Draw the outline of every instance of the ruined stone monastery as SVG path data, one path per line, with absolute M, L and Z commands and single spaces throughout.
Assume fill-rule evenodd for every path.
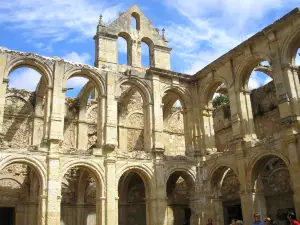
M 210 217 L 215 225 L 229 224 L 232 217 L 242 219 L 246 225 L 251 225 L 255 211 L 261 213 L 261 217 L 269 216 L 277 221 L 278 225 L 286 225 L 286 212 L 293 211 L 300 217 L 300 69 L 295 64 L 295 57 L 300 44 L 300 8 L 295 9 L 211 63 L 194 75 L 178 73 L 170 70 L 170 49 L 164 32 L 155 28 L 136 5 L 134 6 L 109 25 L 104 25 L 100 16 L 95 37 L 95 67 L 73 63 L 56 57 L 52 58 L 0 48 L 0 219 L 2 225 L 181 225 L 185 223 L 192 225 L 205 225 Z M 41 78 L 34 92 L 9 88 L 9 74 L 20 67 L 33 68 L 41 74 Z M 76 76 L 88 78 L 89 82 L 85 85 L 76 98 L 66 98 L 66 80 Z M 248 87 L 249 76 L 254 71 L 262 71 L 274 80 L 258 89 L 250 91 Z M 117 40 L 121 37 L 127 41 L 127 65 L 118 64 Z M 141 66 L 141 42 L 148 44 L 150 68 Z M 213 107 L 212 100 L 215 93 L 227 94 L 231 103 Z M 132 27 L 132 17 L 136 22 L 136 26 Z

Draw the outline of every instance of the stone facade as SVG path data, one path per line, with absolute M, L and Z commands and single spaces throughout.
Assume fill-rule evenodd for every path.
M 0 48 L 0 151 L 0 214 L 15 224 L 64 225 L 84 224 L 95 225 L 137 224 L 152 225 L 180 225 L 186 221 L 193 225 L 205 224 L 210 216 L 216 225 L 227 224 L 233 216 L 244 220 L 245 224 L 250 224 L 254 211 L 276 219 L 278 224 L 285 224 L 285 213 L 291 210 L 300 216 L 300 170 L 299 143 L 300 94 L 299 69 L 295 64 L 295 56 L 300 44 L 300 12 L 298 8 L 292 11 L 193 75 L 182 74 L 170 71 L 170 49 L 164 33 L 153 27 L 137 6 L 133 6 L 110 25 L 104 25 L 101 16 L 95 37 L 95 67 L 70 62 L 57 58 L 52 58 Z M 41 73 L 41 79 L 34 93 L 8 88 L 9 74 L 19 67 L 30 67 Z M 90 79 L 75 99 L 66 97 L 66 81 L 75 75 Z M 247 83 L 252 70 L 264 71 L 274 80 L 268 84 L 250 92 Z M 128 65 L 119 65 L 117 61 L 117 37 L 126 38 L 128 50 Z M 222 83 L 231 103 L 213 110 L 212 97 Z M 150 68 L 142 68 L 141 63 L 141 41 L 149 46 Z M 272 67 L 256 66 L 263 61 L 268 61 Z M 131 26 L 132 16 L 136 21 L 136 28 Z

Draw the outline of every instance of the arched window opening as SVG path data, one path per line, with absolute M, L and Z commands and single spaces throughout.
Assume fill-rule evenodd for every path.
M 188 176 L 188 175 L 183 172 L 177 172 L 173 173 L 167 180 L 166 191 L 168 203 L 167 208 L 167 216 L 168 220 L 167 224 L 193 224 L 194 215 L 191 210 L 190 203 L 191 205 L 190 199 L 193 197 L 194 193 L 192 180 Z
M 208 110 L 207 114 L 208 116 L 204 118 L 205 122 L 210 129 L 207 132 L 206 139 L 208 144 L 207 146 L 207 150 L 210 155 L 216 152 L 225 152 L 230 150 L 229 143 L 232 137 L 231 113 L 229 97 L 226 85 L 220 82 L 216 82 L 214 85 L 208 88 L 208 99 L 207 110 Z
M 162 100 L 163 106 L 163 110 L 164 136 L 163 140 L 168 140 L 164 142 L 165 146 L 165 155 L 173 157 L 171 156 L 186 155 L 186 144 L 185 133 L 186 117 L 184 111 L 182 100 L 176 93 L 172 91 L 168 91 L 165 95 Z
M 83 76 L 77 75 L 68 79 L 66 83 L 66 95 L 65 99 L 64 122 L 64 139 L 61 145 L 61 152 L 64 153 L 74 152 L 78 153 L 91 154 L 93 148 L 94 148 L 101 142 L 100 138 L 101 128 L 101 123 L 97 120 L 102 117 L 99 116 L 100 112 L 98 111 L 100 102 L 98 102 L 98 91 L 94 82 L 90 80 Z
M 141 48 L 142 54 L 141 53 L 142 61 L 142 66 L 145 67 L 150 67 L 150 51 L 149 47 L 146 43 L 142 42 L 141 44 Z
M 262 139 L 271 136 L 275 133 L 280 131 L 280 116 L 278 106 L 275 86 L 272 77 L 272 67 L 267 61 L 263 61 L 255 67 L 250 75 L 248 83 L 248 88 L 250 92 L 250 98 L 255 130 L 257 138 Z
M 254 190 L 253 196 L 255 196 L 253 200 L 252 205 L 256 206 L 255 210 L 271 218 L 276 218 L 276 223 L 280 225 L 286 224 L 286 213 L 289 212 L 295 212 L 295 208 L 293 198 L 294 193 L 293 192 L 291 179 L 287 165 L 283 161 L 283 160 L 276 156 L 266 156 L 257 162 L 253 170 L 252 177 L 253 190 Z M 285 209 L 288 211 L 286 212 L 281 209 Z
M 243 220 L 241 203 L 240 194 L 239 196 L 240 188 L 240 183 L 237 176 L 234 171 L 230 168 L 223 166 L 214 172 L 211 182 L 211 192 L 212 198 L 217 199 L 216 204 L 218 204 L 214 207 L 215 211 L 213 213 L 214 216 L 213 221 L 217 224 L 231 224 L 231 219 Z
M 26 225 L 33 224 L 38 224 L 42 216 L 40 212 L 41 202 L 40 196 L 42 195 L 42 187 L 40 182 L 40 178 L 37 171 L 33 168 L 25 164 L 17 163 L 9 165 L 0 171 L 0 206 L 1 223 L 8 224 L 22 224 Z
M 126 39 L 122 37 L 118 37 L 117 46 L 118 44 L 118 64 L 129 65 L 128 60 L 128 45 Z
M 47 94 L 47 86 L 46 81 L 38 71 L 26 66 L 12 70 L 8 76 L 9 80 L 6 92 L 3 123 L 4 141 L 4 147 L 25 148 L 31 145 L 37 145 L 41 143 L 45 132 L 45 128 L 44 117 L 46 108 Z M 35 115 L 40 117 L 38 119 Z
M 139 32 L 140 28 L 140 15 L 138 13 L 134 12 L 133 14 L 132 12 L 131 18 L 131 22 L 132 28 L 138 30 Z
M 134 153 L 138 151 L 145 151 L 145 135 L 147 135 L 145 132 L 145 118 L 146 110 L 144 106 L 144 101 L 141 94 L 138 89 L 138 88 L 133 85 L 123 84 L 125 85 L 121 85 L 121 94 L 120 99 L 118 103 L 118 122 L 119 130 L 118 128 L 119 136 L 119 147 L 121 151 L 129 153 L 131 152 Z
M 97 217 L 102 216 L 98 212 L 97 196 L 99 196 L 99 191 L 101 188 L 98 183 L 96 177 L 90 172 L 86 169 L 82 167 L 73 167 L 67 171 L 63 178 L 61 186 L 61 224 L 65 225 L 82 224 L 97 225 Z
M 119 213 L 119 218 L 118 225 L 129 224 L 134 224 L 147 225 L 147 207 L 145 199 L 146 199 L 146 190 L 145 185 L 141 177 L 137 173 L 129 171 L 122 175 L 119 181 L 118 188 L 119 199 L 118 203 Z

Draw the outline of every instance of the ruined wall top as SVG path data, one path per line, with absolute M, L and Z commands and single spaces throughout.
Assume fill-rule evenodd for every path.
M 168 42 L 164 35 L 164 31 L 160 34 L 158 29 L 153 27 L 152 23 L 149 19 L 148 20 L 136 4 L 129 9 L 125 12 L 121 13 L 119 18 L 118 18 L 107 26 L 104 25 L 100 18 L 98 29 L 97 31 L 103 35 L 107 35 L 118 36 L 124 34 L 128 34 L 132 40 L 138 41 L 153 42 L 154 46 L 159 46 L 168 48 Z M 132 17 L 134 17 L 136 21 L 136 29 L 133 28 L 132 23 Z

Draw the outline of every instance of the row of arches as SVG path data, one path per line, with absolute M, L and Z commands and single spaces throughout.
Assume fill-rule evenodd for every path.
M 143 38 L 139 41 L 141 42 L 133 40 L 129 34 L 124 32 L 120 32 L 118 35 L 117 45 L 118 47 L 117 51 L 118 53 L 118 64 L 123 64 L 131 66 L 136 66 L 149 67 L 154 66 L 154 46 L 153 42 L 150 38 L 146 37 Z
M 286 161 L 277 155 L 264 154 L 254 162 L 247 176 L 250 193 L 247 198 L 244 197 L 245 193 L 241 193 L 241 186 L 237 171 L 234 167 L 220 165 L 209 173 L 209 183 L 203 184 L 210 194 L 207 198 L 208 202 L 196 203 L 205 205 L 204 211 L 207 217 L 212 217 L 215 224 L 229 223 L 233 218 L 247 221 L 255 212 L 259 212 L 262 216 L 267 216 L 276 219 L 278 224 L 285 224 L 287 211 L 295 211 L 293 186 L 289 172 L 289 166 Z M 41 219 L 43 198 L 40 197 L 46 195 L 46 171 L 32 159 L 23 159 L 4 160 L 7 161 L 1 165 L 0 176 L 0 213 L 5 214 L 3 221 L 14 220 L 16 225 L 22 220 L 22 224 L 36 224 Z M 60 217 L 61 223 L 66 225 L 77 224 L 79 220 L 81 224 L 100 224 L 105 211 L 100 199 L 105 201 L 106 187 L 99 169 L 85 162 L 70 163 L 63 167 L 58 179 L 61 183 Z M 154 178 L 145 169 L 132 166 L 120 171 L 116 178 L 116 189 L 118 198 L 118 224 L 155 224 L 153 216 L 155 206 L 151 199 L 155 191 Z M 187 170 L 183 170 L 178 167 L 170 171 L 165 181 L 166 204 L 162 209 L 166 211 L 159 216 L 165 215 L 168 225 L 187 224 L 194 224 L 200 214 L 195 207 L 195 177 Z
M 44 197 L 47 193 L 45 174 L 33 163 L 29 160 L 19 159 L 14 159 L 2 166 L 0 173 L 0 214 L 3 215 L 2 220 L 3 224 L 42 224 L 43 212 Z M 74 165 L 63 168 L 59 178 L 61 183 L 60 207 L 60 224 L 66 225 L 81 224 L 97 225 L 104 221 L 105 209 L 104 204 L 98 202 L 101 198 L 105 200 L 105 191 L 106 187 L 102 177 L 96 169 L 86 163 L 75 163 Z M 118 210 L 117 224 L 154 224 L 153 211 L 155 203 L 151 201 L 151 197 L 155 191 L 153 181 L 144 169 L 132 168 L 123 170 L 117 179 Z M 188 172 L 181 171 L 172 172 L 166 182 L 166 194 L 170 199 L 168 205 L 168 209 L 165 209 L 168 214 L 169 224 L 181 224 L 190 219 L 191 213 L 189 207 L 189 200 L 194 188 L 194 179 Z
M 4 140 L 6 141 L 8 146 L 18 148 L 24 148 L 30 145 L 40 145 L 48 132 L 47 119 L 50 105 L 48 93 L 45 88 L 45 82 L 43 82 L 43 75 L 30 68 L 23 67 L 12 71 L 10 75 L 11 79 L 8 83 L 8 87 L 6 97 L 3 128 L 5 136 Z M 63 152 L 69 152 L 78 149 L 89 152 L 93 148 L 101 146 L 103 125 L 102 118 L 104 114 L 102 108 L 104 104 L 101 97 L 101 93 L 93 79 L 87 79 L 88 76 L 74 73 L 66 82 L 66 87 L 61 94 L 61 98 L 65 98 L 64 108 L 62 117 L 64 118 L 64 139 L 61 145 Z M 151 109 L 149 103 L 150 99 L 148 87 L 146 93 L 142 88 L 147 85 L 138 80 L 129 81 L 125 80 L 119 80 L 121 84 L 116 94 L 118 98 L 117 112 L 118 126 L 119 148 L 125 152 L 140 151 L 149 151 L 151 146 L 150 123 Z M 166 140 L 172 140 L 165 143 L 170 151 L 169 155 L 185 155 L 187 117 L 184 111 L 186 107 L 185 100 L 181 97 L 182 93 L 177 90 L 166 89 L 162 99 L 163 105 L 163 126 L 165 130 L 164 135 L 169 136 Z M 25 83 L 23 90 L 21 81 L 17 87 L 14 81 L 23 74 L 34 74 L 30 89 Z M 35 79 L 36 88 L 32 87 Z
M 231 223 L 231 219 L 244 220 L 250 222 L 254 213 L 260 213 L 261 216 L 273 218 L 277 223 L 283 225 L 288 222 L 286 216 L 288 212 L 295 212 L 294 193 L 288 164 L 286 164 L 286 160 L 276 155 L 264 154 L 249 169 L 249 174 L 247 174 L 247 183 L 242 186 L 239 180 L 239 176 L 234 167 L 226 166 L 218 166 L 210 176 L 208 187 L 211 191 L 212 214 L 210 214 L 214 219 L 216 224 Z M 247 197 L 245 199 L 245 193 L 249 192 Z

